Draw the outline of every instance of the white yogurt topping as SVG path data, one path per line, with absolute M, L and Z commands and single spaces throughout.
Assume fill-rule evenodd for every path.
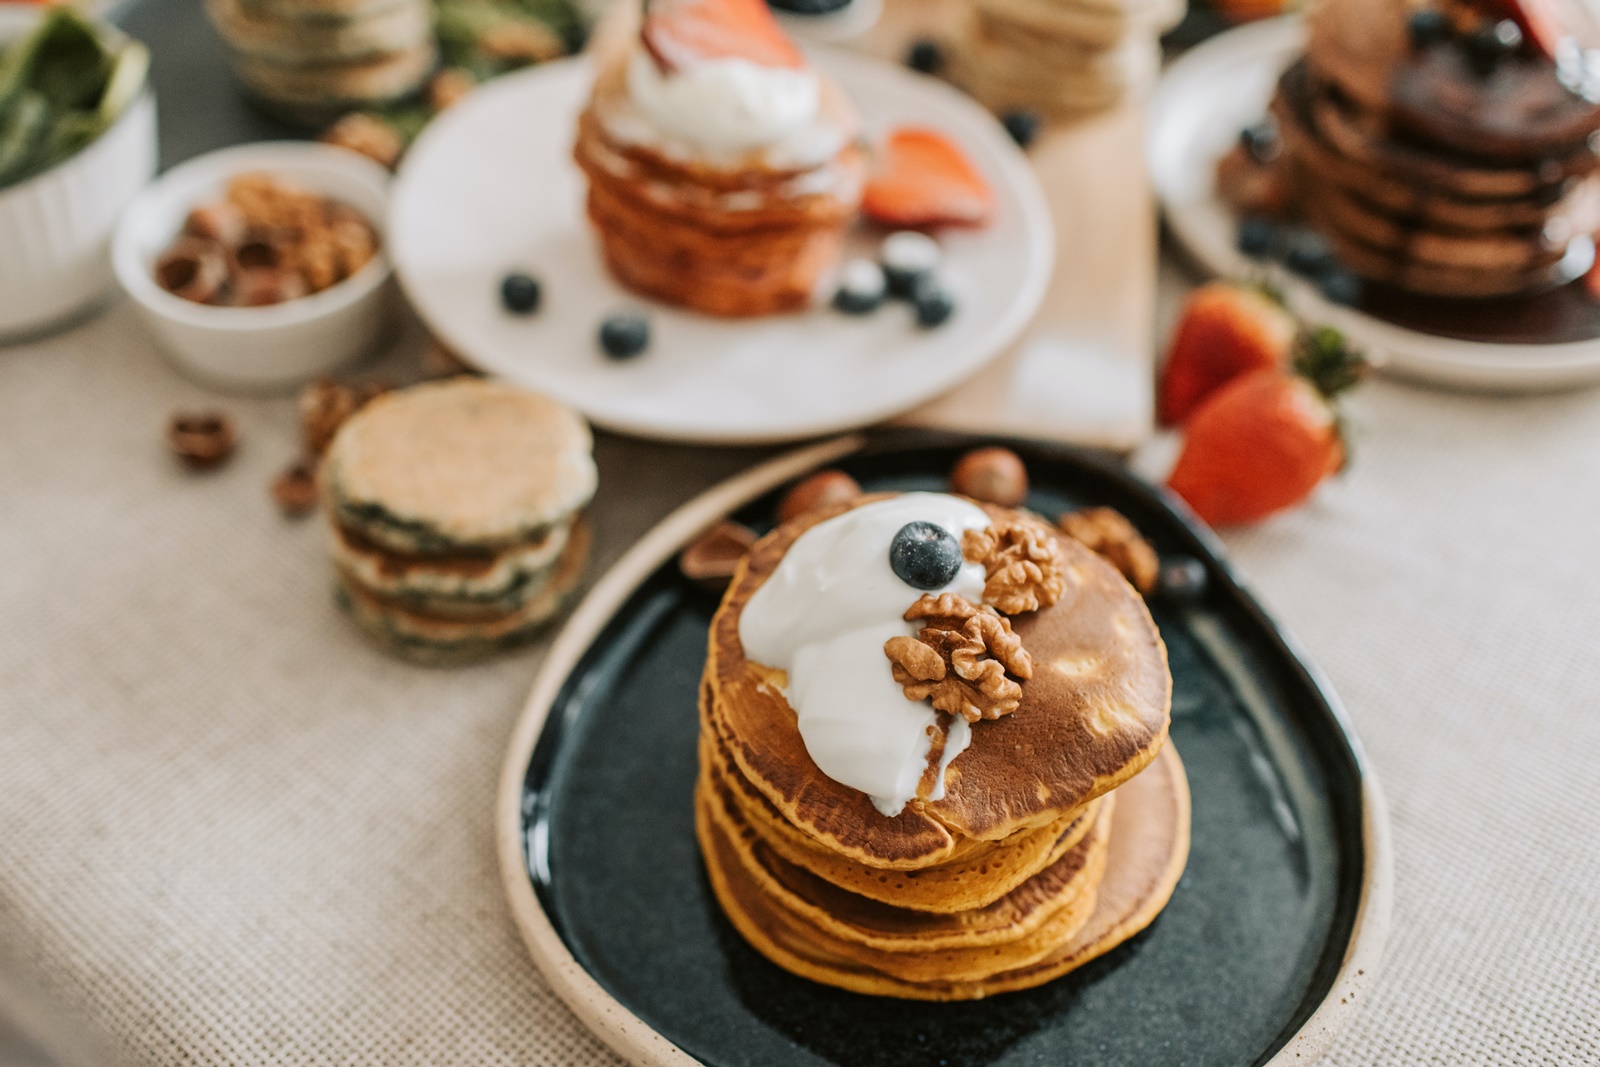
M 919 625 L 903 621 L 904 611 L 925 592 L 903 582 L 889 566 L 890 545 L 901 527 L 915 520 L 936 523 L 960 540 L 964 531 L 990 526 L 989 516 L 975 505 L 945 494 L 913 493 L 862 506 L 813 527 L 798 538 L 742 611 L 739 634 L 747 659 L 787 672 L 786 698 L 797 713 L 799 729 L 810 757 L 827 776 L 870 795 L 879 812 L 894 818 L 913 797 L 925 770 L 940 714 L 925 701 L 910 701 L 896 682 L 882 647 L 891 636 L 917 634 Z M 957 716 L 947 739 L 932 800 L 944 796 L 944 769 L 970 742 L 970 728 Z M 953 581 L 936 592 L 952 592 L 980 601 L 985 577 L 983 566 L 965 562 Z
M 801 130 L 817 117 L 820 99 L 820 83 L 814 71 L 767 67 L 739 58 L 722 58 L 699 61 L 685 69 L 665 74 L 644 48 L 636 48 L 629 58 L 627 81 L 631 101 L 661 132 L 712 152 L 738 152 L 769 146 Z

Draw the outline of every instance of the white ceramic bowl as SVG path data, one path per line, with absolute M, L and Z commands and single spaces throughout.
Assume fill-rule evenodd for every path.
M 383 237 L 390 175 L 380 165 L 344 149 L 306 142 L 267 142 L 220 150 L 179 165 L 145 190 L 126 211 L 115 235 L 112 260 L 117 280 L 138 308 L 151 331 L 180 368 L 211 385 L 243 390 L 286 390 L 353 362 L 377 344 L 392 310 L 389 261 L 385 249 L 353 276 L 321 292 L 275 305 L 260 307 L 223 307 L 197 304 L 164 291 L 154 279 L 153 265 L 180 230 L 192 206 L 221 196 L 229 179 L 244 173 L 270 173 L 360 210 Z
M 107 295 L 112 281 L 108 252 L 119 215 L 155 172 L 157 156 L 156 109 L 152 95 L 146 89 L 110 128 L 72 157 L 41 174 L 0 191 L 0 340 L 37 333 L 73 318 Z M 38 8 L 20 9 L 0 2 L 0 43 L 24 34 L 38 15 Z

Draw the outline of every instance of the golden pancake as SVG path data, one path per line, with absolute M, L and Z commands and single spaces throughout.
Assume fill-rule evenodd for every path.
M 1170 743 L 1145 771 L 1120 788 L 1111 818 L 1103 874 L 1093 894 L 1080 894 L 1064 908 L 1066 925 L 1074 908 L 1092 909 L 1080 926 L 1053 949 L 1025 963 L 1006 965 L 1003 952 L 993 953 L 997 966 L 979 977 L 968 977 L 975 967 L 961 966 L 911 979 L 880 968 L 878 964 L 900 962 L 908 953 L 880 953 L 868 962 L 859 948 L 828 937 L 760 892 L 758 880 L 749 874 L 735 846 L 703 812 L 698 824 L 710 882 L 727 916 L 750 944 L 776 964 L 798 975 L 859 993 L 938 1001 L 977 999 L 997 993 L 1035 987 L 1097 958 L 1148 926 L 1170 898 L 1185 865 L 1189 841 L 1189 796 L 1181 762 Z
M 951 861 L 965 840 L 1002 841 L 1019 831 L 1049 826 L 1137 774 L 1156 756 L 1166 736 L 1171 690 L 1165 648 L 1143 601 L 1114 568 L 1074 540 L 1055 534 L 1067 562 L 1068 590 L 1054 607 L 1013 617 L 1012 625 L 1033 658 L 1034 670 L 1015 713 L 974 727 L 970 746 L 948 766 L 944 799 L 930 801 L 931 776 L 925 777 L 922 794 L 893 819 L 881 815 L 866 795 L 826 776 L 809 756 L 782 688 L 782 674 L 745 659 L 739 635 L 740 612 L 798 537 L 817 523 L 884 496 L 872 495 L 837 509 L 802 517 L 762 538 L 741 565 L 712 623 L 707 674 L 712 686 L 711 716 L 737 769 L 792 823 L 830 849 L 867 866 L 911 871 Z M 985 507 L 998 520 L 1014 514 L 1003 508 Z
M 1021 943 L 1044 928 L 1053 915 L 1081 892 L 1092 892 L 1100 871 L 1093 855 L 1104 850 L 1113 796 L 1096 801 L 1087 832 L 1051 866 L 988 905 L 952 913 L 930 913 L 902 908 L 853 894 L 787 861 L 768 847 L 759 833 L 746 822 L 728 787 L 712 775 L 702 774 L 698 787 L 710 819 L 723 832 L 766 898 L 834 938 L 885 952 L 914 953 Z
M 910 871 L 868 867 L 835 853 L 785 820 L 760 791 L 738 772 L 703 716 L 701 742 L 701 772 L 727 791 L 745 823 L 782 859 L 852 893 L 904 909 L 947 914 L 983 907 L 995 901 L 1062 857 L 1084 837 L 1093 821 L 1094 802 L 1040 830 L 1023 831 L 1001 842 L 974 842 L 962 855 L 946 864 Z

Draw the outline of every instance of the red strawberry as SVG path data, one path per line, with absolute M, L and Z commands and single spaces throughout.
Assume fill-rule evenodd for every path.
M 1550 59 L 1556 59 L 1562 41 L 1570 35 L 1563 18 L 1558 0 L 1492 0 L 1489 6 L 1493 13 L 1516 22 L 1524 37 L 1540 54 Z
M 747 60 L 760 66 L 797 69 L 807 66 L 805 57 L 777 22 L 765 0 L 648 0 L 641 30 L 643 43 L 665 71 L 683 70 L 699 61 L 734 58 Z
M 1188 421 L 1184 445 L 1167 484 L 1208 523 L 1215 526 L 1252 522 L 1305 500 L 1324 478 L 1344 467 L 1347 453 L 1333 397 L 1356 383 L 1366 363 L 1347 349 L 1336 331 L 1322 330 L 1304 338 L 1296 374 L 1269 368 L 1252 371 L 1226 385 L 1203 403 Z
M 994 208 L 994 196 L 987 182 L 957 145 L 937 130 L 907 126 L 893 131 L 884 145 L 875 170 L 864 191 L 862 210 L 869 218 L 892 227 L 915 228 L 943 225 L 982 225 L 988 221 Z
M 1259 289 L 1215 281 L 1195 290 L 1189 297 L 1173 337 L 1162 374 L 1158 396 L 1158 416 L 1163 425 L 1181 424 L 1211 394 L 1238 376 L 1261 368 L 1280 368 L 1286 365 L 1297 327 L 1294 319 L 1279 303 Z

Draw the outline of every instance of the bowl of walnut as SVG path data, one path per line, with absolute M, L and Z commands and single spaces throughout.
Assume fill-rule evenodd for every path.
M 135 200 L 123 217 L 113 243 L 113 264 L 119 283 L 138 308 L 155 337 L 181 369 L 213 386 L 256 391 L 289 389 L 357 361 L 381 341 L 394 305 L 382 230 L 390 177 L 384 169 L 353 152 L 320 144 L 275 142 L 229 148 L 199 157 L 169 171 Z

